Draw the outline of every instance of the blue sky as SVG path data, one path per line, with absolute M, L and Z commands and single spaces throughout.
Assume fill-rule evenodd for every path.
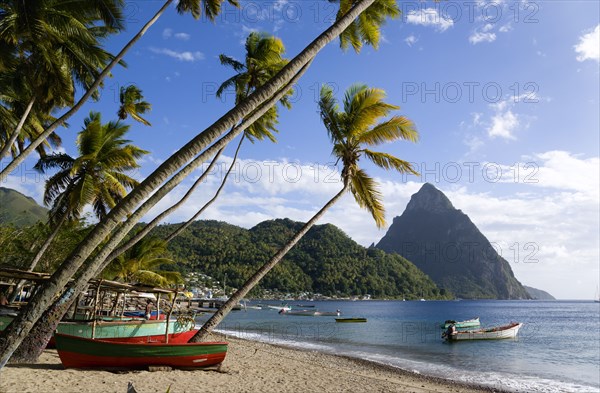
M 402 213 L 409 199 L 426 180 L 440 189 L 469 217 L 507 259 L 521 283 L 547 290 L 559 298 L 591 298 L 599 280 L 599 128 L 599 3 L 594 1 L 491 1 L 399 2 L 404 16 L 385 25 L 380 49 L 366 48 L 359 54 L 341 51 L 337 42 L 324 49 L 298 85 L 292 111 L 281 110 L 278 143 L 245 143 L 234 177 L 219 200 L 204 217 L 250 227 L 265 219 L 284 217 L 305 221 L 341 187 L 331 162 L 329 141 L 318 116 L 315 96 L 322 83 L 332 84 L 340 96 L 349 85 L 359 82 L 387 90 L 389 102 L 402 106 L 400 113 L 416 122 L 421 138 L 418 144 L 399 142 L 381 148 L 415 164 L 422 176 L 405 177 L 376 169 L 364 162 L 364 167 L 381 182 L 389 220 Z M 89 110 L 100 111 L 106 121 L 116 117 L 119 86 L 136 83 L 154 108 L 147 117 L 154 126 L 132 124 L 130 139 L 150 152 L 137 176 L 142 179 L 167 157 L 233 106 L 233 94 L 218 101 L 214 95 L 217 86 L 232 75 L 231 70 L 220 65 L 217 57 L 221 52 L 243 60 L 245 36 L 252 30 L 271 32 L 283 40 L 290 58 L 330 24 L 337 6 L 323 1 L 280 0 L 251 2 L 243 0 L 241 10 L 230 8 L 213 23 L 169 10 L 125 58 L 129 67 L 116 69 L 105 83 L 100 102 L 90 103 L 71 120 L 69 129 L 60 129 L 65 151 L 75 155 L 74 138 Z M 378 241 L 385 232 L 377 230 L 372 219 L 347 196 L 322 221 L 334 223 L 364 246 Z M 109 49 L 115 53 L 163 3 L 156 1 L 127 2 L 127 32 L 106 42 Z M 185 206 L 169 218 L 168 222 L 179 222 L 191 216 L 217 188 L 221 174 L 216 172 Z M 40 199 L 43 186 L 28 169 L 35 163 L 31 160 L 4 184 Z M 178 199 L 194 179 L 189 179 L 161 202 L 146 219 L 151 218 Z M 222 165 L 231 161 L 234 146 L 228 147 Z

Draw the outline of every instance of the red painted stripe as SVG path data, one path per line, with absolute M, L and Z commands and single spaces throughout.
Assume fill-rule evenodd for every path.
M 181 356 L 154 358 L 150 357 L 141 358 L 137 357 L 112 357 L 102 356 L 102 357 L 71 352 L 63 351 L 59 351 L 59 355 L 62 363 L 65 368 L 91 368 L 114 369 L 145 369 L 149 366 L 167 366 L 179 368 L 198 368 L 205 367 L 222 363 L 226 356 L 226 352 L 188 356 Z

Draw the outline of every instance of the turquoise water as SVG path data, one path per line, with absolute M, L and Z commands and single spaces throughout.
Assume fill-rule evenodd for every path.
M 252 310 L 232 312 L 220 326 L 220 331 L 243 338 L 357 357 L 422 373 L 462 381 L 488 385 L 515 391 L 540 392 L 600 392 L 600 303 L 572 301 L 464 301 L 341 301 L 289 302 L 293 307 L 297 304 L 314 304 L 319 311 L 334 311 L 340 308 L 343 317 L 367 317 L 368 323 L 336 323 L 333 317 L 312 317 L 279 315 L 276 310 Z M 501 325 L 513 321 L 524 323 L 517 340 L 475 341 L 448 343 L 441 341 L 439 324 L 446 319 L 463 320 L 479 316 L 483 326 Z M 282 304 L 279 302 L 261 302 L 271 304 Z M 199 317 L 199 324 L 206 317 Z

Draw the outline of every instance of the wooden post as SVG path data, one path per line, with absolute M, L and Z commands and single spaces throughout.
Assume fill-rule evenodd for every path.
M 177 297 L 178 292 L 176 291 L 175 290 L 174 298 L 171 304 L 171 308 L 167 316 L 166 325 L 165 339 L 165 343 L 168 343 L 169 341 L 169 329 L 170 319 L 174 309 L 175 304 Z
M 157 305 L 156 309 L 157 315 L 157 320 L 160 320 L 160 293 L 158 293 L 157 296 Z
M 96 315 L 99 299 L 100 289 L 102 281 L 102 278 L 98 283 L 95 296 L 95 300 L 92 314 L 94 319 L 93 318 L 92 333 L 91 338 L 94 339 L 95 337 L 95 333 L 97 321 Z
M 125 317 L 124 316 L 124 314 L 126 306 L 126 298 L 127 294 L 125 291 L 123 294 L 123 306 L 121 312 L 121 318 Z

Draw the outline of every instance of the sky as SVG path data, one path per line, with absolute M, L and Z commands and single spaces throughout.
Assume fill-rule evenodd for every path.
M 397 113 L 415 122 L 421 138 L 416 144 L 400 141 L 379 148 L 412 163 L 421 175 L 409 176 L 381 170 L 361 160 L 361 165 L 380 182 L 389 223 L 403 212 L 411 196 L 427 181 L 445 193 L 456 207 L 465 212 L 507 261 L 522 284 L 540 288 L 561 299 L 592 299 L 600 282 L 600 96 L 600 3 L 593 1 L 398 1 L 403 16 L 385 24 L 379 48 L 365 47 L 360 54 L 340 49 L 338 40 L 323 49 L 295 89 L 292 110 L 280 109 L 278 142 L 244 143 L 238 162 L 221 197 L 201 218 L 219 220 L 249 228 L 264 220 L 286 217 L 305 222 L 342 187 L 328 138 L 317 111 L 317 94 L 322 84 L 329 84 L 341 100 L 344 90 L 356 82 L 386 90 L 388 102 L 402 107 Z M 59 151 L 76 155 L 75 138 L 90 110 L 101 112 L 105 121 L 116 119 L 119 87 L 135 83 L 154 108 L 147 116 L 152 128 L 131 122 L 130 140 L 150 152 L 134 175 L 141 180 L 178 149 L 234 106 L 233 91 L 218 100 L 214 94 L 219 85 L 234 74 L 218 62 L 219 53 L 243 60 L 245 39 L 251 31 L 264 31 L 282 38 L 290 59 L 332 23 L 338 6 L 325 1 L 278 0 L 274 1 L 242 1 L 240 10 L 227 6 L 214 23 L 168 10 L 126 56 L 127 68 L 118 67 L 105 82 L 99 102 L 90 102 L 69 121 L 69 128 L 57 131 L 64 141 Z M 324 216 L 321 223 L 333 223 L 364 247 L 379 241 L 387 228 L 378 230 L 369 214 L 358 207 L 350 194 L 346 196 Z M 237 139 L 225 152 L 216 169 L 183 207 L 164 222 L 180 222 L 192 216 L 212 196 L 233 156 Z M 115 54 L 162 5 L 160 1 L 127 1 L 127 31 L 106 41 L 107 48 Z M 41 203 L 45 178 L 31 170 L 36 159 L 30 158 L 1 185 L 29 194 Z M 179 199 L 201 173 L 199 169 L 166 197 L 143 220 L 148 221 Z

